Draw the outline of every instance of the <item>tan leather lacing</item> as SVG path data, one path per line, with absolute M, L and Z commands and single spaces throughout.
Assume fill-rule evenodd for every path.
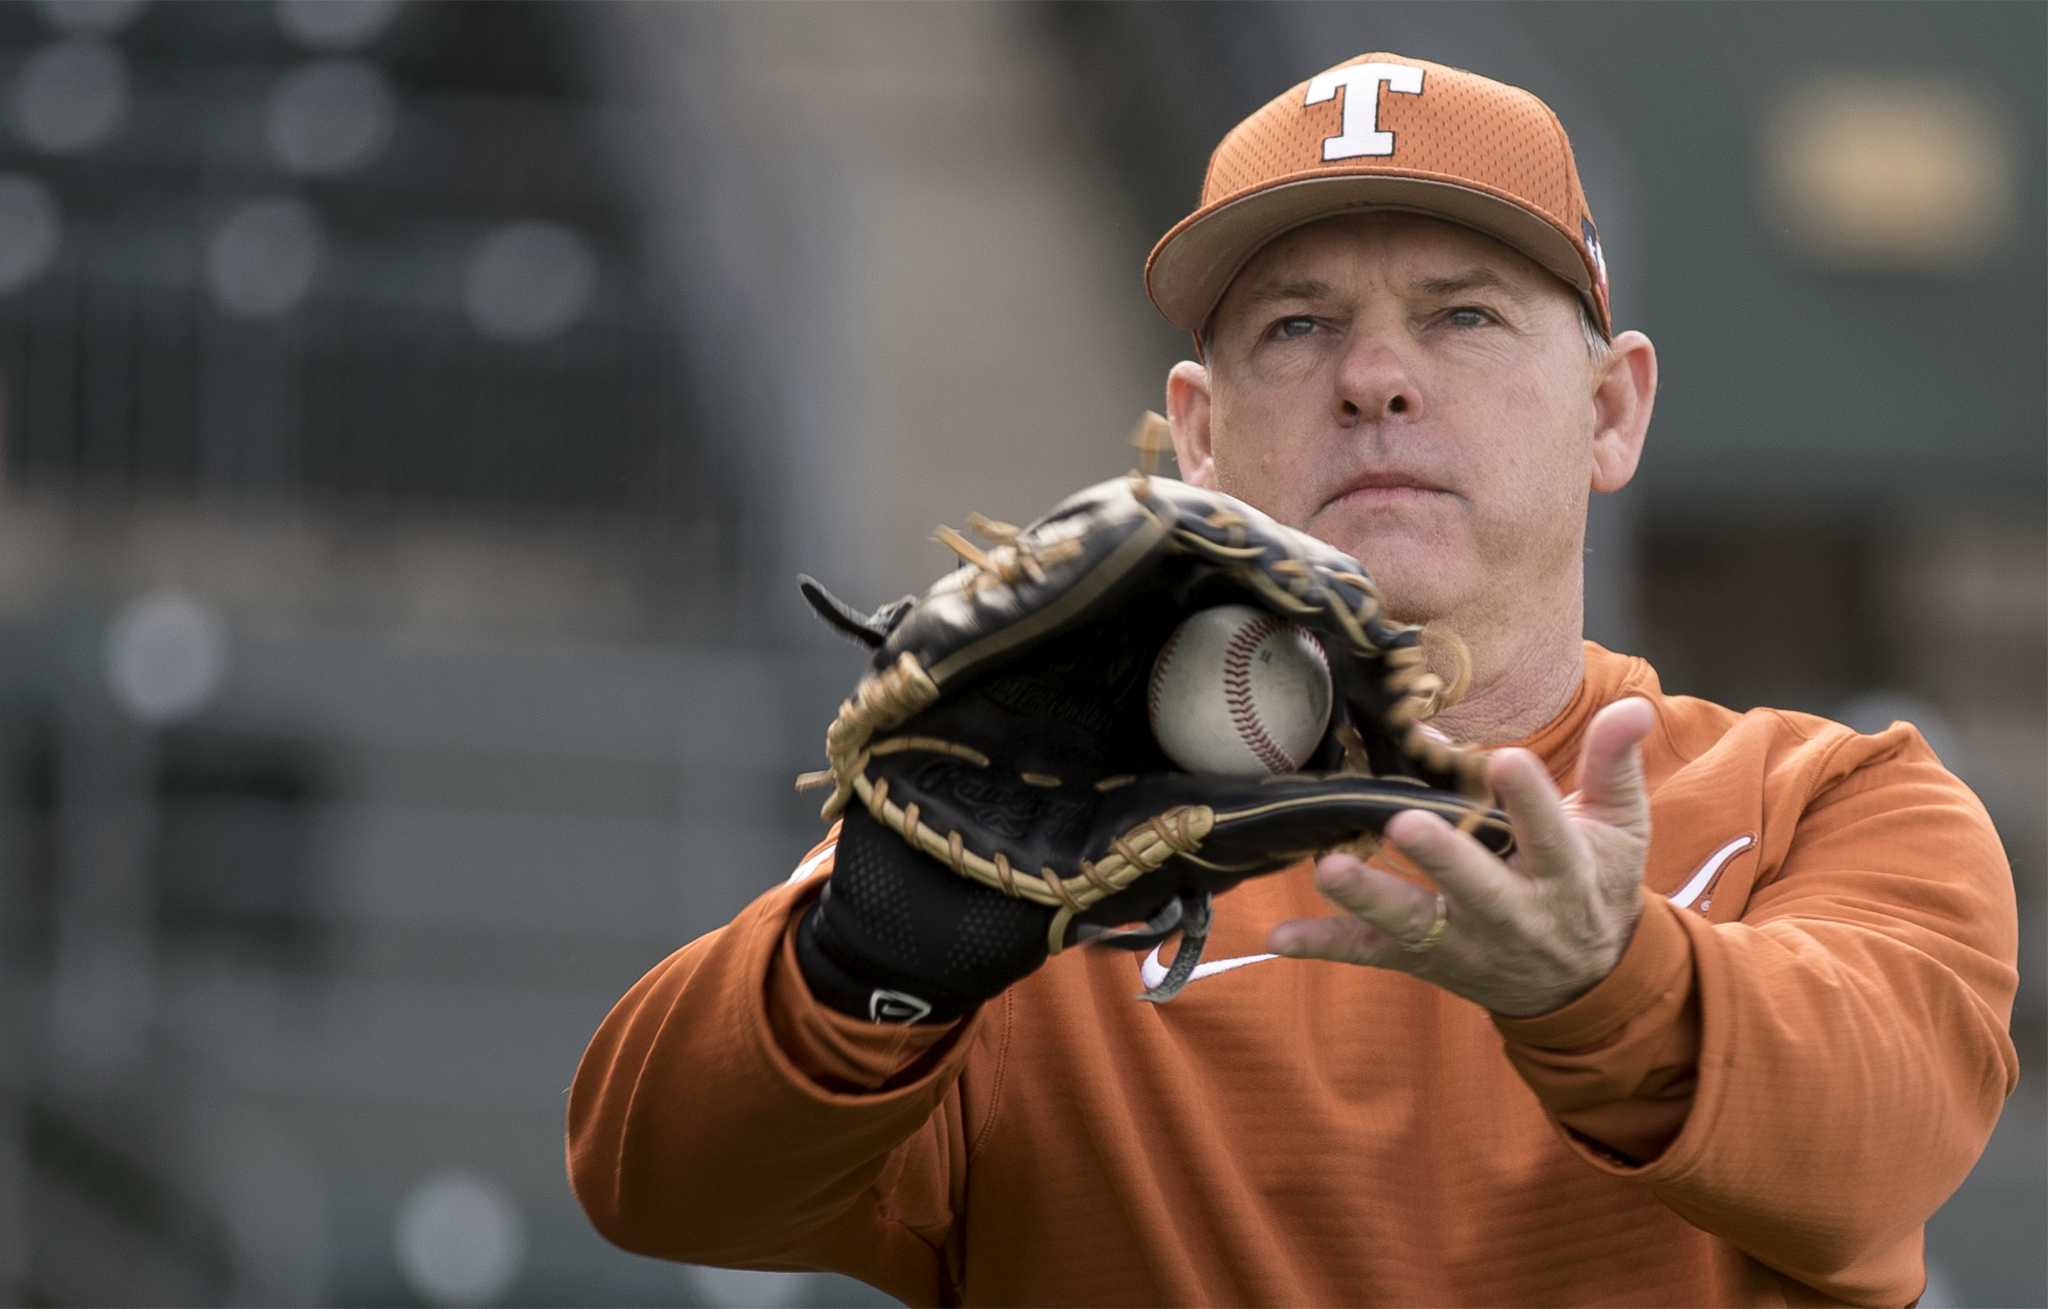
M 945 753 L 982 767 L 988 767 L 991 761 L 987 755 L 967 745 L 934 737 L 918 737 L 904 736 L 891 738 L 873 744 L 868 752 L 870 756 L 878 757 L 905 751 L 923 751 Z
M 1436 771 L 1455 777 L 1462 793 L 1490 802 L 1490 791 L 1484 779 L 1485 753 L 1458 745 L 1424 727 L 1423 720 L 1437 712 L 1449 701 L 1442 679 L 1427 669 L 1427 653 L 1418 645 L 1387 651 L 1384 656 L 1388 671 L 1384 684 L 1388 693 L 1398 698 L 1387 714 L 1388 725 L 1401 732 L 1400 744 L 1404 753 Z M 1462 831 L 1476 828 L 1484 815 L 1476 808 L 1459 825 Z
M 977 570 L 972 585 L 976 588 L 998 584 L 1012 587 L 1022 579 L 1041 585 L 1046 581 L 1044 567 L 1081 554 L 1084 545 L 1076 537 L 1035 546 L 1020 542 L 1022 528 L 974 513 L 968 516 L 969 529 L 995 544 L 986 551 L 957 530 L 942 524 L 935 529 L 933 537 Z
M 852 785 L 873 818 L 961 875 L 1056 911 L 1048 924 L 1047 949 L 1056 955 L 1064 948 L 1068 928 L 1077 916 L 1178 856 L 1195 854 L 1214 826 L 1214 812 L 1207 806 L 1178 806 L 1142 822 L 1110 840 L 1110 853 L 1097 861 L 1082 860 L 1076 876 L 1066 876 L 1046 865 L 1035 873 L 1020 871 L 1000 849 L 987 858 L 967 848 L 960 831 L 941 832 L 922 820 L 918 805 L 897 806 L 888 799 L 889 781 L 859 775 Z
M 828 821 L 837 817 L 854 796 L 872 753 L 870 742 L 877 733 L 898 726 L 938 699 L 939 690 L 912 653 L 905 652 L 893 666 L 864 676 L 850 699 L 843 702 L 826 735 L 827 770 L 836 787 L 821 809 L 821 816 Z M 930 738 L 905 738 L 905 743 L 881 743 L 893 749 L 919 748 L 916 743 Z M 800 789 L 818 782 L 819 774 L 808 774 L 798 779 Z M 968 747 L 935 743 L 951 752 L 972 750 Z M 987 756 L 979 756 L 985 767 Z
M 1069 877 L 1050 867 L 1022 873 L 1000 849 L 988 857 L 968 849 L 962 832 L 938 830 L 925 821 L 916 801 L 900 807 L 889 800 L 889 779 L 870 777 L 869 766 L 875 758 L 910 751 L 936 752 L 981 769 L 993 766 L 986 754 L 970 746 L 930 736 L 876 737 L 915 715 L 935 700 L 939 692 L 913 654 L 906 652 L 891 667 L 864 677 L 852 697 L 845 701 L 827 732 L 828 770 L 798 778 L 800 788 L 834 781 L 836 789 L 821 808 L 821 817 L 830 822 L 856 798 L 877 821 L 956 871 L 1004 892 L 1057 910 L 1048 928 L 1048 949 L 1057 954 L 1073 919 L 1177 856 L 1197 852 L 1215 824 L 1209 806 L 1181 806 L 1145 820 L 1110 841 L 1110 853 L 1098 861 L 1084 861 L 1076 876 Z M 1060 786 L 1061 780 L 1046 774 L 1023 773 L 1019 776 L 1030 786 Z
M 1143 474 L 1157 474 L 1161 469 L 1164 456 L 1173 452 L 1170 423 L 1158 413 L 1149 410 L 1142 413 L 1129 439 L 1129 444 L 1139 452 Z
M 1469 690 L 1473 667 L 1470 651 L 1462 639 L 1453 631 L 1439 623 L 1429 623 L 1422 628 L 1420 639 L 1432 665 L 1440 666 L 1445 662 L 1452 664 L 1456 671 L 1447 685 L 1442 685 L 1433 702 L 1421 715 L 1424 719 L 1433 717 L 1461 701 Z
M 984 769 L 991 765 L 990 757 L 966 744 L 925 736 L 899 736 L 873 742 L 855 758 L 863 764 L 871 759 L 909 751 L 921 751 L 945 754 Z M 836 782 L 836 775 L 830 768 L 798 775 L 794 788 L 800 792 Z M 1040 774 L 1022 773 L 1021 777 L 1030 784 L 1051 786 L 1061 785 L 1059 779 Z M 828 799 L 826 817 L 835 816 L 843 806 L 843 801 L 836 807 Z

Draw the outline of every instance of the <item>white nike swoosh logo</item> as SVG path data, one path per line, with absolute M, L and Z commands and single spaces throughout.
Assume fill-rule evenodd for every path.
M 803 881 L 817 870 L 827 858 L 831 857 L 836 850 L 836 842 L 826 846 L 800 864 L 786 880 L 786 884 L 792 884 Z
M 1199 963 L 1193 971 L 1189 980 L 1195 980 L 1248 965 L 1279 957 L 1272 952 Z M 1141 962 L 1141 978 L 1145 987 L 1150 990 L 1165 980 L 1168 970 L 1160 961 L 1161 946 L 1156 946 Z
M 1731 858 L 1747 849 L 1754 843 L 1754 836 L 1744 835 L 1729 841 L 1713 853 L 1680 889 L 1667 897 L 1676 906 L 1682 908 L 1691 906 Z M 1192 971 L 1190 981 L 1279 957 L 1270 953 L 1203 962 Z M 1158 986 L 1165 978 L 1168 970 L 1160 961 L 1162 944 L 1155 946 L 1141 962 L 1141 980 L 1147 989 Z
M 1671 903 L 1680 908 L 1689 907 L 1704 891 L 1728 860 L 1754 843 L 1754 836 L 1744 835 L 1731 840 L 1712 854 L 1682 887 L 1668 897 Z

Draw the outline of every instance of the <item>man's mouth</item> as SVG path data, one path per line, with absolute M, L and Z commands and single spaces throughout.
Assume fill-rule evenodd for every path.
M 1448 494 L 1445 489 L 1417 475 L 1399 472 L 1375 472 L 1352 480 L 1325 504 L 1326 509 L 1348 505 L 1387 506 L 1409 502 L 1417 502 L 1432 496 Z

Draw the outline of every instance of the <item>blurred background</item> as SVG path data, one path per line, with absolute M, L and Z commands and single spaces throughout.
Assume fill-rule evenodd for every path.
M 1569 125 L 1611 264 L 1617 320 L 1657 339 L 1664 380 L 1643 474 L 1594 513 L 1589 634 L 1654 660 L 1669 690 L 1814 711 L 1870 728 L 1911 718 L 1987 803 L 2011 852 L 2023 913 L 2022 1083 L 1980 1168 L 1933 1224 L 1928 1307 L 2048 1304 L 2044 904 L 2048 904 L 2048 426 L 2044 176 L 2048 11 L 2037 5 L 455 5 L 415 0 L 44 0 L 0 6 L 0 1250 L 0 1304 L 890 1304 L 847 1278 L 691 1269 L 620 1254 L 587 1227 L 562 1180 L 562 1091 L 594 1026 L 640 973 L 780 881 L 819 833 L 815 798 L 791 793 L 860 657 L 805 614 L 791 582 L 799 567 L 868 605 L 921 586 L 949 562 L 926 532 L 973 509 L 1015 520 L 1134 462 L 1125 437 L 1187 346 L 1144 301 L 1139 267 L 1154 238 L 1192 206 L 1210 147 L 1242 115 L 1323 66 L 1382 48 L 1474 68 L 1542 94 Z

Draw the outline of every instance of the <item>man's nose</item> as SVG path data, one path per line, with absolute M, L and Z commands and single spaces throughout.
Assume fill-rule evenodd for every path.
M 1341 420 L 1346 423 L 1377 423 L 1396 418 L 1412 420 L 1421 416 L 1423 402 L 1414 375 L 1400 351 L 1383 337 L 1359 338 L 1350 344 L 1339 371 L 1337 396 Z

